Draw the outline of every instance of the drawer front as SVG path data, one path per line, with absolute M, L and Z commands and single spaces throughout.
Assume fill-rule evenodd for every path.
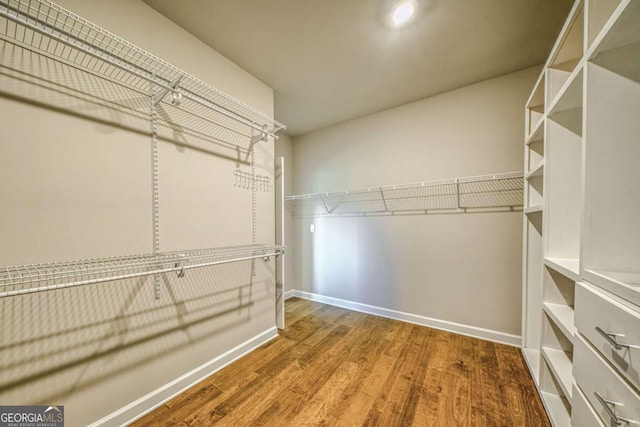
M 629 420 L 629 425 L 640 425 L 640 397 L 630 385 L 626 383 L 588 343 L 579 333 L 575 339 L 574 350 L 573 369 L 576 382 L 603 422 L 607 425 L 612 423 L 612 418 L 607 411 L 606 406 L 620 418 Z M 607 404 L 598 400 L 596 393 L 603 399 L 617 404 Z
M 600 419 L 594 409 L 590 404 L 580 389 L 575 383 L 573 386 L 573 394 L 571 408 L 571 425 L 577 427 L 605 427 L 605 424 Z
M 610 297 L 599 291 L 592 285 L 579 282 L 576 286 L 575 303 L 575 323 L 577 329 L 615 368 L 624 377 L 640 391 L 640 313 L 633 310 L 619 303 Z M 615 344 L 607 340 L 603 333 L 622 335 L 614 338 L 617 343 L 630 345 L 616 350 Z

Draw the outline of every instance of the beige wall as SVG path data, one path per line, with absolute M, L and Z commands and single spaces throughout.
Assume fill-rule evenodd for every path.
M 118 409 L 274 326 L 274 263 L 257 262 L 257 276 L 252 276 L 250 262 L 188 271 L 184 279 L 164 275 L 160 300 L 154 298 L 152 277 L 0 299 L 3 332 L 0 339 L 0 401 L 4 404 L 65 404 L 68 426 L 86 425 Z M 34 85 L 25 89 L 5 77 L 0 87 L 14 95 L 0 97 L 2 140 L 0 147 L 0 266 L 152 252 L 150 146 L 149 123 L 119 110 L 64 97 L 64 107 L 78 112 L 78 116 L 57 111 L 17 99 L 23 95 L 35 100 L 56 101 L 59 95 Z M 233 169 L 249 166 L 219 151 L 185 146 L 180 131 L 172 131 L 159 143 L 160 219 L 161 251 L 185 250 L 251 243 L 251 191 L 234 186 Z M 272 90 L 137 0 L 60 0 L 60 4 L 187 71 L 265 113 L 274 114 Z M 258 193 L 258 243 L 274 243 L 274 191 Z M 257 157 L 258 173 L 273 176 L 273 143 L 260 143 Z M 86 113 L 101 120 L 78 117 Z M 44 70 L 44 62 L 33 69 Z
M 323 218 L 296 220 L 290 252 L 299 258 L 294 263 L 294 287 L 300 290 L 514 335 L 520 335 L 522 212 L 401 216 L 397 217 Z M 523 105 L 539 72 L 539 66 L 351 121 L 293 139 L 294 188 L 295 194 L 341 190 L 522 170 Z M 315 222 L 315 234 L 309 231 L 310 222 Z

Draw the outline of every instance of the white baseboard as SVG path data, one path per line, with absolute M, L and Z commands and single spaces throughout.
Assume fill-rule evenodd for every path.
M 511 346 L 521 347 L 521 337 L 519 336 L 473 326 L 466 325 L 427 317 L 413 314 L 346 300 L 298 290 L 293 290 L 286 293 L 286 298 L 297 297 L 352 310 L 420 325 L 442 330 Z
M 153 391 L 120 409 L 93 423 L 89 427 L 126 426 L 157 408 L 174 397 L 182 393 L 194 385 L 210 376 L 221 369 L 278 336 L 278 329 L 274 326 L 221 355 L 196 368 L 180 377 Z
M 296 296 L 295 293 L 300 291 L 293 290 L 293 289 L 285 292 L 284 295 L 285 300 L 289 299 L 295 296 Z

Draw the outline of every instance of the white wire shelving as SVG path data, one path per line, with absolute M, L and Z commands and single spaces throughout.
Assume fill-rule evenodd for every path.
M 183 277 L 186 270 L 243 261 L 270 258 L 284 253 L 285 247 L 276 245 L 248 245 L 200 250 L 172 252 L 91 259 L 61 262 L 0 267 L 0 298 L 61 289 L 166 273 L 176 273 L 178 277 Z
M 511 172 L 498 174 L 457 178 L 444 180 L 385 186 L 335 192 L 294 195 L 285 197 L 288 208 L 294 217 L 319 216 L 390 215 L 398 213 L 428 213 L 443 212 L 460 213 L 487 210 L 515 210 L 523 205 L 524 172 Z
M 162 107 L 163 119 L 172 129 L 189 130 L 193 135 L 212 135 L 212 127 L 249 138 L 257 134 L 265 140 L 286 127 L 281 123 L 186 72 L 48 0 L 0 0 L 0 42 L 1 59 L 9 73 L 22 80 L 27 75 L 39 83 L 56 84 L 56 90 L 73 91 L 136 111 L 148 112 L 148 102 L 135 102 L 135 97 L 150 96 L 154 88 L 158 90 L 155 104 Z
M 190 74 L 48 0 L 0 0 L 0 91 L 10 96 L 26 97 L 31 101 L 77 114 L 93 108 L 101 112 L 94 115 L 98 120 L 112 116 L 112 109 L 118 110 L 118 125 L 145 130 L 151 127 L 154 147 L 153 184 L 155 225 L 157 223 L 157 136 L 167 137 L 184 142 L 200 141 L 215 143 L 227 148 L 251 151 L 252 175 L 241 177 L 246 181 L 256 181 L 253 156 L 255 143 L 277 137 L 276 132 L 287 128 L 272 118 Z M 159 297 L 159 274 L 175 272 L 181 278 L 190 269 L 275 256 L 285 253 L 282 246 L 255 244 L 255 206 L 254 202 L 253 223 L 253 245 L 175 252 L 159 252 L 159 229 L 154 225 L 154 253 L 51 263 L 0 267 L 0 298 L 153 275 L 156 280 L 156 297 Z M 254 194 L 257 187 L 254 183 L 251 187 Z

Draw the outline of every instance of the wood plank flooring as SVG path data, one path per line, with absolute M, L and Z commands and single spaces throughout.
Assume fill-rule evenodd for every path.
M 133 424 L 137 427 L 145 426 L 326 426 L 551 426 L 518 349 L 485 341 L 295 298 L 286 301 L 287 328 L 274 340 L 220 371 Z

